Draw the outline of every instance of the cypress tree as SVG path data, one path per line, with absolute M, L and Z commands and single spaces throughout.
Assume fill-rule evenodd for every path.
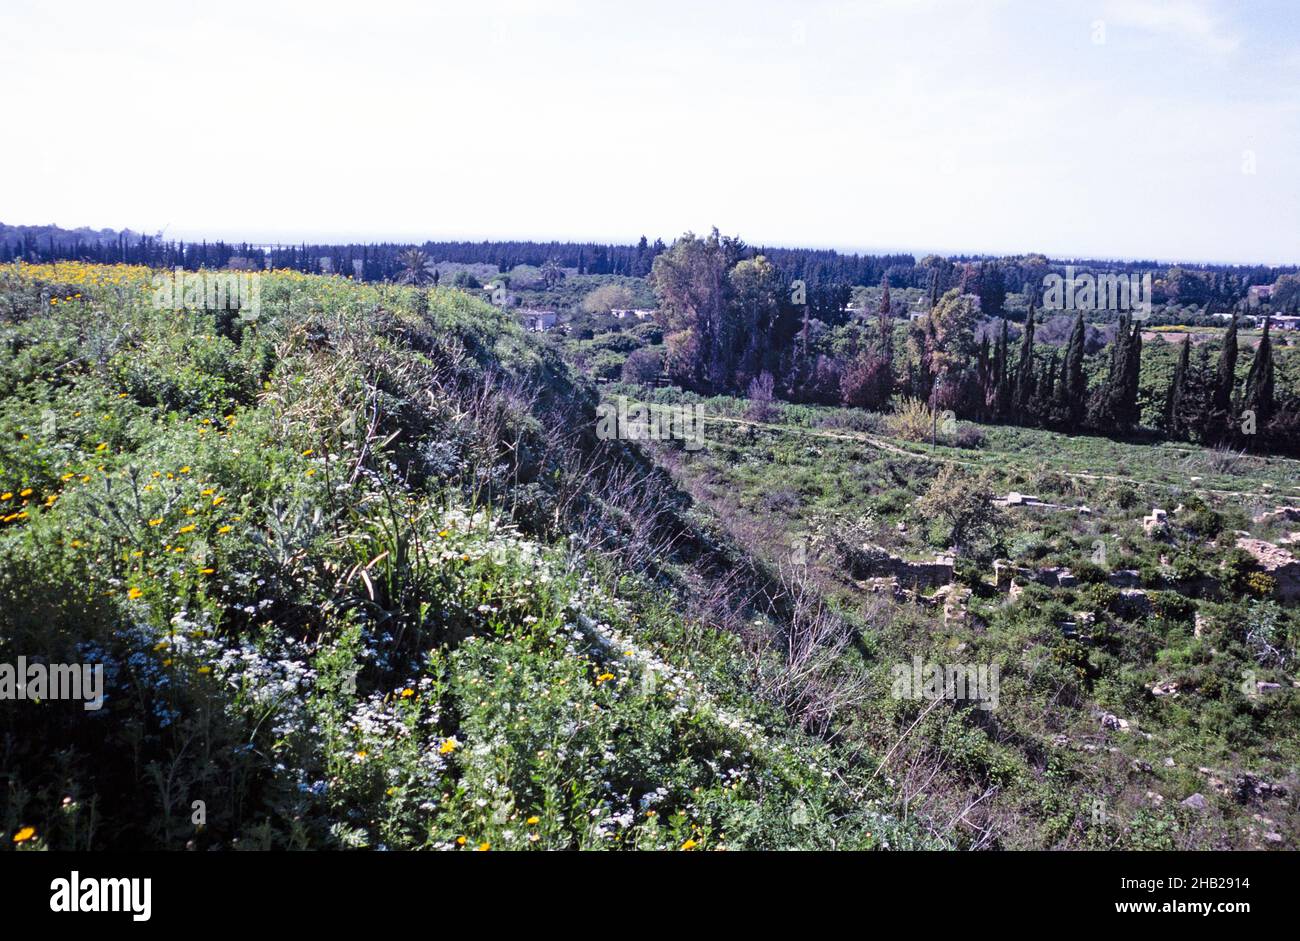
M 1031 303 L 1027 313 L 1025 330 L 1022 338 L 1015 379 L 1014 400 L 1015 409 L 1022 415 L 1029 410 L 1035 391 L 1035 378 L 1033 350 L 1034 342 L 1034 311 Z
M 1235 369 L 1238 352 L 1237 331 L 1237 319 L 1235 313 L 1225 334 L 1217 369 L 1212 406 L 1216 421 L 1227 421 L 1232 408 L 1232 395 L 1235 385 Z
M 999 419 L 1005 419 L 1010 406 L 1011 393 L 1008 370 L 1009 360 L 1009 321 L 1003 317 L 1001 324 L 1001 329 L 994 349 L 993 380 L 994 389 L 993 404 L 994 415 Z
M 1187 402 L 1187 391 L 1191 340 L 1189 333 L 1182 343 L 1179 357 L 1167 395 L 1165 409 L 1165 425 L 1166 433 L 1173 437 L 1183 438 L 1188 430 L 1184 412 Z
M 1130 428 L 1137 420 L 1136 400 L 1138 372 L 1140 365 L 1140 333 L 1133 327 L 1128 312 L 1121 312 L 1116 335 L 1112 344 L 1108 375 L 1094 399 L 1090 421 L 1100 431 Z
M 1275 410 L 1274 393 L 1274 371 L 1269 332 L 1270 319 L 1266 317 L 1260 342 L 1256 350 L 1246 381 L 1243 409 L 1254 411 L 1256 425 L 1264 425 L 1273 415 Z
M 1053 424 L 1053 419 L 1058 359 L 1057 352 L 1052 350 L 1047 360 L 1043 365 L 1038 382 L 1033 410 L 1041 424 L 1048 425 Z
M 1140 410 L 1137 402 L 1139 389 L 1142 341 L 1140 324 L 1132 324 L 1132 334 L 1128 343 L 1123 386 L 1122 408 L 1120 412 L 1121 422 L 1125 427 L 1135 427 L 1140 424 Z
M 1059 396 L 1063 401 L 1069 427 L 1074 430 L 1082 423 L 1087 396 L 1087 382 L 1084 370 L 1085 342 L 1086 330 L 1081 309 L 1077 314 L 1075 322 L 1067 344 Z

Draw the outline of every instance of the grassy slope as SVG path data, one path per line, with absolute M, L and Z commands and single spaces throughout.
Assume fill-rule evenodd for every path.
M 494 308 L 447 289 L 430 293 L 424 314 L 413 291 L 289 273 L 267 275 L 255 324 L 225 312 L 155 310 L 146 269 L 65 264 L 0 271 L 0 490 L 6 492 L 0 546 L 0 663 L 24 657 L 107 664 L 108 700 L 99 713 L 68 702 L 0 701 L 0 827 L 36 829 L 21 848 L 186 847 L 670 848 L 945 845 L 942 832 L 891 816 L 892 794 L 869 755 L 805 735 L 773 698 L 754 695 L 754 650 L 686 615 L 671 564 L 645 576 L 632 487 L 614 488 L 644 472 L 634 452 L 598 452 L 590 439 L 593 396 Z

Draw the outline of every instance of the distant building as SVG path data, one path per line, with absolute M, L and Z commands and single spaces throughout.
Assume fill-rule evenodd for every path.
M 554 328 L 558 320 L 558 315 L 553 311 L 549 311 L 526 309 L 519 312 L 520 321 L 525 330 L 536 332 L 545 332 Z
M 228 259 L 226 267 L 232 270 L 255 270 L 258 266 L 254 260 L 250 258 L 241 256 L 232 256 Z
M 616 318 L 620 320 L 630 318 L 634 318 L 638 320 L 645 320 L 651 318 L 658 312 L 653 309 L 611 309 L 610 313 Z
M 1271 298 L 1273 289 L 1272 285 L 1255 285 L 1248 288 L 1248 301 L 1251 306 L 1257 306 L 1260 302 Z
M 1300 315 L 1278 315 L 1271 318 L 1271 323 L 1274 328 L 1281 330 L 1300 330 Z

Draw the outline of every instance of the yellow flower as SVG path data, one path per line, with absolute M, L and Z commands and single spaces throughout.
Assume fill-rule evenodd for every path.
M 210 568 L 204 568 L 200 570 L 201 574 L 209 575 L 214 573 L 215 569 L 208 567 Z
M 178 533 L 183 534 L 191 532 L 196 529 L 196 524 L 189 524 L 178 529 Z
M 143 591 L 137 587 L 131 587 L 128 592 L 128 597 L 133 600 L 140 598 L 143 594 Z
M 108 446 L 107 443 L 100 443 L 96 448 L 96 452 L 101 452 L 107 449 Z
M 0 500 L 4 500 L 6 501 L 12 499 L 14 493 L 10 492 L 6 492 L 0 495 Z
M 355 753 L 355 757 L 359 759 L 363 760 L 368 756 L 368 752 L 364 750 Z
M 22 828 L 15 833 L 12 839 L 14 843 L 21 843 L 26 842 L 33 838 L 36 834 L 35 828 L 29 826 Z
M 410 688 L 404 688 L 400 694 L 402 698 L 409 698 L 414 696 L 415 694 L 414 690 Z
M 687 839 L 680 849 L 686 851 L 690 850 L 694 848 L 698 845 L 696 841 L 692 839 Z
M 209 496 L 215 493 L 215 488 L 207 488 L 202 491 L 200 495 Z
M 217 534 L 224 534 L 230 532 L 233 528 L 229 525 L 223 525 L 217 529 Z
M 526 823 L 529 825 L 534 825 L 540 822 L 540 818 L 537 816 L 532 816 L 526 819 Z
M 148 521 L 148 525 L 151 527 L 155 527 L 159 525 L 163 522 L 163 518 L 153 518 Z
M 211 673 L 211 666 L 205 666 L 198 668 L 197 672 L 201 675 L 206 675 Z
M 32 494 L 33 490 L 30 488 L 26 488 L 21 490 L 19 494 L 20 497 L 26 497 Z
M 443 530 L 438 533 L 439 538 L 446 538 L 449 534 L 449 530 Z
M 462 835 L 457 838 L 456 843 L 462 846 L 467 842 L 467 838 Z
M 183 474 L 187 474 L 191 471 L 191 467 L 187 465 L 180 468 L 179 472 Z
M 460 744 L 454 736 L 445 740 L 438 750 L 440 754 L 445 755 L 454 751 Z
M 615 678 L 614 674 L 606 672 L 597 677 L 596 680 L 597 686 Z
M 477 847 L 477 851 L 482 852 L 490 850 L 490 842 L 483 842 Z
M 306 477 L 310 477 L 314 475 L 316 471 L 315 468 L 313 468 L 306 471 Z
M 61 476 L 61 480 L 65 482 L 73 478 L 75 474 L 71 472 L 67 472 Z
M 310 456 L 315 452 L 310 448 L 303 451 L 302 454 L 304 456 Z
M 213 497 L 212 502 L 212 506 L 218 506 L 225 501 L 225 497 L 219 495 Z

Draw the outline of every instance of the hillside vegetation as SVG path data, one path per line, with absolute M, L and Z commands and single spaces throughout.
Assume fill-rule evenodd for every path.
M 16 848 L 718 849 L 783 848 L 1269 847 L 1296 843 L 1299 700 L 1292 679 L 1298 632 L 1294 604 L 1233 544 L 1238 530 L 1280 540 L 1287 523 L 1255 523 L 1256 512 L 1294 500 L 1294 462 L 963 423 L 930 450 L 898 415 L 657 391 L 662 402 L 704 405 L 707 446 L 597 438 L 597 387 L 559 358 L 564 345 L 523 333 L 507 313 L 457 290 L 374 284 L 281 271 L 261 276 L 259 309 L 159 307 L 150 268 L 63 263 L 0 268 L 0 662 L 104 663 L 108 694 L 97 712 L 76 701 L 0 700 L 0 824 Z M 995 665 L 1002 677 L 996 705 L 898 695 L 895 670 L 916 660 Z M 872 577 L 884 551 L 902 565 L 957 548 L 953 584 L 910 590 Z M 1071 569 L 1075 582 L 1049 585 L 1024 570 L 1011 593 L 991 581 L 996 557 L 1028 569 Z M 1013 488 L 1071 511 L 992 506 Z M 1139 518 L 1157 504 L 1170 510 L 1168 528 L 1148 533 Z M 1131 570 L 1136 588 L 1116 588 L 1111 576 Z
M 7 266 L 0 277 L 0 662 L 104 663 L 108 694 L 97 712 L 70 701 L 0 701 L 0 821 L 8 848 L 550 848 L 897 847 L 954 845 L 940 826 L 903 818 L 873 764 L 802 719 L 794 705 L 805 693 L 784 674 L 779 605 L 736 604 L 719 585 L 756 586 L 761 580 L 632 447 L 594 440 L 594 394 L 498 310 L 456 291 L 374 286 L 280 271 L 264 277 L 260 311 L 156 308 L 148 268 L 65 263 Z M 751 625 L 750 634 L 718 629 L 684 590 L 688 581 L 731 618 Z

